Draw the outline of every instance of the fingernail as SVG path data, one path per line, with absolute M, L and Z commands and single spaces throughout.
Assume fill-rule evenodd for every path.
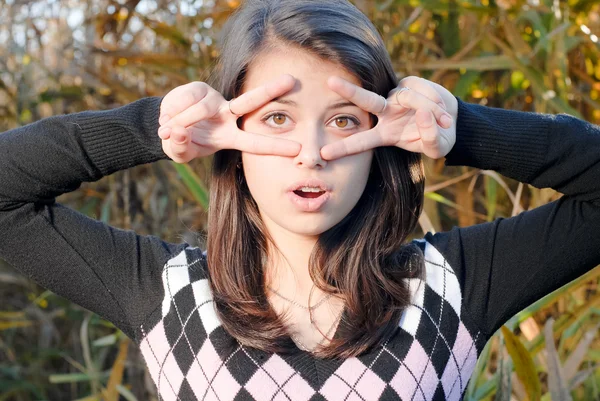
M 159 124 L 162 125 L 163 125 L 170 120 L 170 116 L 166 114 L 163 114 L 159 119 Z
M 163 138 L 171 132 L 171 127 L 160 127 L 158 131 L 159 136 L 161 136 Z
M 446 128 L 450 127 L 452 124 L 453 123 L 453 119 L 448 115 L 447 114 L 443 114 L 440 120 L 441 120 L 442 125 Z
M 174 135 L 173 138 L 175 142 L 179 144 L 183 144 L 185 142 L 186 138 L 184 135 Z

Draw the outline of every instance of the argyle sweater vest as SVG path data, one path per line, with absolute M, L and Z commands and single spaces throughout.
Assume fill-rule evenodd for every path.
M 300 349 L 293 355 L 279 355 L 242 346 L 224 330 L 215 312 L 204 264 L 205 256 L 199 248 L 187 248 L 166 263 L 162 275 L 165 297 L 148 322 L 140 326 L 141 338 L 140 348 L 160 394 L 164 400 L 288 400 L 297 401 L 320 400 L 433 400 L 459 400 L 465 389 L 485 341 L 482 334 L 461 311 L 461 291 L 457 277 L 442 255 L 430 244 L 423 240 L 417 242 L 425 252 L 426 280 L 409 279 L 413 302 L 403 313 L 396 334 L 383 345 L 361 356 L 335 361 L 318 360 Z

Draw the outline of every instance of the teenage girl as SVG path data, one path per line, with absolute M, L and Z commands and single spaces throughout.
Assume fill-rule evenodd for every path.
M 346 0 L 249 0 L 235 13 L 224 29 L 224 41 L 214 83 L 192 83 L 178 87 L 162 98 L 146 98 L 113 110 L 52 117 L 0 134 L 0 256 L 40 284 L 113 322 L 140 347 L 161 400 L 349 400 L 460 400 L 481 350 L 497 329 L 520 310 L 600 264 L 600 128 L 566 115 L 544 115 L 497 109 L 464 103 L 436 84 L 413 76 L 397 82 L 386 48 L 372 23 Z M 120 170 L 163 159 L 185 162 L 213 154 L 207 250 L 115 228 L 56 203 L 55 197 Z M 423 208 L 424 176 L 421 153 L 434 158 L 445 157 L 445 164 L 490 169 L 536 187 L 552 187 L 565 195 L 561 199 L 515 216 L 407 241 Z

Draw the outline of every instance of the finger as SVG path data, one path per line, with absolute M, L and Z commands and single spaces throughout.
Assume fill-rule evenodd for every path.
M 159 121 L 159 125 L 163 125 L 171 118 L 170 115 L 161 112 L 160 114 Z
M 374 128 L 370 130 L 363 131 L 338 141 L 325 145 L 321 150 L 321 157 L 325 160 L 331 160 L 363 152 L 376 147 L 388 145 Z
M 192 159 L 192 154 L 194 151 L 189 142 L 190 140 L 190 136 L 186 128 L 180 126 L 176 126 L 172 128 L 171 138 L 169 140 L 169 144 L 171 151 L 173 160 L 179 162 L 186 162 Z
M 414 90 L 406 90 L 399 93 L 395 93 L 391 99 L 390 99 L 388 104 L 392 105 L 399 105 L 405 108 L 408 108 L 416 110 L 422 109 L 431 111 L 436 119 L 437 124 L 444 128 L 448 128 L 453 124 L 453 119 L 449 113 L 447 112 L 437 104 L 419 92 Z
M 172 128 L 167 126 L 163 126 L 158 129 L 158 134 L 161 139 L 166 140 L 170 138 L 170 135 Z
M 159 122 L 161 126 L 167 123 L 170 119 L 203 99 L 207 94 L 210 87 L 203 82 L 196 81 L 181 86 L 174 89 L 168 94 L 165 97 L 161 103 L 160 109 Z
M 415 116 L 417 128 L 421 137 L 422 149 L 422 153 L 430 157 L 435 158 L 441 157 L 440 156 L 439 128 L 435 122 L 433 113 L 429 110 L 418 109 Z
M 383 110 L 385 102 L 383 97 L 373 92 L 367 90 L 348 81 L 337 76 L 330 76 L 327 82 L 329 87 L 335 92 L 367 112 L 374 114 L 378 114 Z
M 404 77 L 399 83 L 398 86 L 391 91 L 388 95 L 388 100 L 393 98 L 396 92 L 403 87 L 407 87 L 418 92 L 422 94 L 428 98 L 435 103 L 439 104 L 442 109 L 447 110 L 445 103 L 443 99 L 439 93 L 435 88 L 435 83 L 427 80 L 423 78 L 415 76 Z
M 282 95 L 292 89 L 297 81 L 290 74 L 284 74 L 273 81 L 253 89 L 230 101 L 230 110 L 237 115 L 241 115 L 249 113 L 262 106 L 277 97 Z
M 255 154 L 264 155 L 295 156 L 298 155 L 301 149 L 301 144 L 295 141 L 252 133 L 246 131 L 238 130 L 235 135 L 232 136 L 232 143 L 225 147 L 242 151 Z
M 226 102 L 218 92 L 214 92 L 209 94 L 200 101 L 195 103 L 169 120 L 162 128 L 178 126 L 186 128 L 203 120 L 213 117 L 219 109 L 220 105 Z

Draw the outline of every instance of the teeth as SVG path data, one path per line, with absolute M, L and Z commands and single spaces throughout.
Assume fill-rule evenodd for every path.
M 321 192 L 323 191 L 319 188 L 313 187 L 303 187 L 299 189 L 299 190 L 303 192 L 314 192 L 316 193 Z

